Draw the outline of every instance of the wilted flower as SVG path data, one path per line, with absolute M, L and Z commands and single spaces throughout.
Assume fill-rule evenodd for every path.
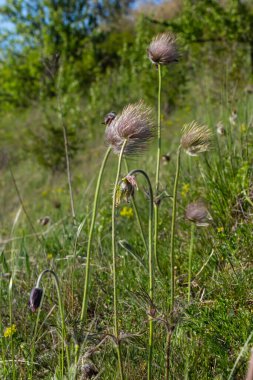
M 94 364 L 92 362 L 88 362 L 84 364 L 83 364 L 81 368 L 82 374 L 83 374 L 82 379 L 82 380 L 91 379 L 97 375 L 98 373 L 98 371 Z
M 115 118 L 116 117 L 116 113 L 115 112 L 111 112 L 107 114 L 104 118 L 104 123 L 105 125 L 109 125 Z
M 186 209 L 185 215 L 186 219 L 193 222 L 198 226 L 206 227 L 210 225 L 212 218 L 204 202 L 202 201 L 198 201 L 189 204 Z
M 237 115 L 237 111 L 235 110 L 233 110 L 229 118 L 229 122 L 230 120 L 231 125 L 235 126 L 236 125 L 237 117 L 238 117 Z
M 158 34 L 151 42 L 147 50 L 148 56 L 148 57 L 152 63 L 157 65 L 159 64 L 163 65 L 167 65 L 171 63 L 178 62 L 179 57 L 179 53 L 176 44 L 176 40 L 175 36 L 171 33 L 167 32 L 167 33 Z
M 135 155 L 147 148 L 147 144 L 154 134 L 154 128 L 151 115 L 153 111 L 141 101 L 135 104 L 130 104 L 123 109 L 122 113 L 116 116 L 107 126 L 105 133 L 107 143 L 113 148 L 114 153 L 119 154 L 121 150 L 123 143 L 127 140 L 124 151 L 124 155 Z
M 225 136 L 226 134 L 226 130 L 222 122 L 220 121 L 219 121 L 216 126 L 217 134 L 222 135 L 220 136 Z
M 201 153 L 209 150 L 211 145 L 212 133 L 210 129 L 205 125 L 200 125 L 196 122 L 194 121 L 189 124 L 184 125 L 183 130 L 183 135 L 181 139 L 181 144 L 182 148 L 186 151 L 186 153 L 192 156 L 196 156 Z
M 36 287 L 34 288 L 33 288 L 30 294 L 29 305 L 32 311 L 33 312 L 34 312 L 39 308 L 43 294 L 43 289 Z
M 116 207 L 118 206 L 122 199 L 124 199 L 128 202 L 131 197 L 134 196 L 135 189 L 139 190 L 138 189 L 137 183 L 134 175 L 128 175 L 122 179 L 118 185 L 116 191 Z
M 246 86 L 244 90 L 245 93 L 248 94 L 253 94 L 253 85 L 250 84 Z

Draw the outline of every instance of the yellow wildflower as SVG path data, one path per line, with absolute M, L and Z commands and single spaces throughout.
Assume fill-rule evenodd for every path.
M 10 337 L 16 333 L 17 329 L 16 330 L 16 325 L 14 324 L 10 325 L 12 326 L 7 327 L 4 331 L 4 337 L 6 338 Z
M 224 227 L 218 227 L 217 230 L 218 233 L 223 233 L 224 231 Z
M 63 193 L 63 188 L 61 187 L 59 187 L 55 189 L 55 192 L 59 194 Z
M 47 255 L 47 259 L 50 260 L 54 259 L 53 258 L 53 254 L 52 253 L 48 253 Z
M 181 196 L 185 198 L 189 192 L 190 190 L 190 185 L 188 183 L 184 183 L 182 187 Z
M 124 217 L 131 218 L 133 217 L 133 209 L 130 207 L 122 207 L 124 208 L 120 211 L 120 215 Z
M 240 129 L 241 133 L 245 133 L 247 130 L 247 126 L 245 124 L 241 124 L 240 127 Z
M 43 190 L 41 193 L 42 197 L 47 197 L 48 193 L 49 193 L 48 190 Z

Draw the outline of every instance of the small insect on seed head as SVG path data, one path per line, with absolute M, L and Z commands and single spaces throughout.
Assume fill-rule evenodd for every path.
M 33 288 L 30 294 L 29 305 L 29 306 L 33 313 L 34 312 L 39 308 L 43 294 L 43 289 L 36 287 L 34 288 Z
M 148 143 L 154 135 L 154 126 L 152 118 L 152 112 L 151 108 L 146 106 L 141 100 L 140 102 L 126 106 L 121 113 L 116 116 L 107 126 L 105 134 L 107 144 L 111 146 L 115 154 L 120 154 L 121 148 L 126 140 L 126 143 L 124 151 L 124 155 L 137 155 L 147 148 Z
M 115 119 L 116 115 L 116 113 L 112 111 L 113 112 L 108 113 L 104 118 L 104 122 L 103 124 L 107 125 L 111 125 L 109 124 Z
M 209 226 L 212 221 L 212 218 L 204 202 L 199 200 L 199 201 L 194 202 L 189 204 L 188 205 L 186 209 L 185 214 L 186 219 L 196 224 L 196 226 L 207 227 Z
M 181 146 L 186 152 L 188 154 L 192 156 L 196 156 L 201 153 L 208 151 L 210 149 L 212 140 L 212 133 L 210 129 L 205 125 L 201 125 L 194 121 L 189 124 L 184 125 L 183 130 L 183 134 L 181 140 Z
M 147 50 L 148 56 L 148 57 L 153 64 L 158 65 L 158 64 L 163 65 L 168 65 L 175 62 L 178 62 L 179 58 L 179 52 L 176 44 L 176 40 L 175 35 L 169 32 L 165 33 L 159 34 L 155 37 L 154 37 L 149 46 Z

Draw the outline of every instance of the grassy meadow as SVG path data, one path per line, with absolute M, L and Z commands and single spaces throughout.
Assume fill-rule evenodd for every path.
M 253 96 L 249 50 L 239 43 L 209 43 L 203 46 L 189 44 L 180 31 L 175 45 L 180 53 L 165 62 L 151 63 L 146 51 L 152 39 L 160 32 L 169 32 L 162 22 L 159 26 L 144 20 L 142 15 L 135 18 L 133 36 L 129 25 L 123 30 L 113 31 L 101 46 L 96 25 L 92 42 L 105 59 L 95 65 L 93 56 L 88 49 L 83 78 L 79 77 L 83 61 L 69 61 L 64 57 L 57 73 L 37 81 L 35 73 L 33 85 L 28 69 L 36 69 L 29 54 L 24 55 L 27 66 L 20 65 L 32 87 L 23 87 L 18 70 L 13 70 L 13 84 L 7 66 L 0 66 L 13 101 L 3 100 L 1 109 L 0 134 L 0 378 L 8 380 L 52 379 L 59 380 L 109 379 L 150 380 L 224 380 L 253 379 L 249 366 L 253 337 L 252 244 L 253 188 Z M 129 104 L 135 104 L 134 118 L 128 108 L 125 120 L 121 111 Z M 120 134 L 123 126 L 131 131 L 123 138 Z M 112 110 L 116 113 L 111 121 L 104 119 Z M 107 152 L 108 156 L 102 174 L 100 168 Z M 28 97 L 32 90 L 38 97 L 34 100 Z M 115 62 L 111 42 L 118 54 Z M 107 138 L 110 127 L 115 139 Z M 166 42 L 175 46 L 174 38 Z M 161 134 L 161 147 L 159 151 L 159 130 Z M 97 189 L 99 173 L 102 181 Z M 143 134 L 135 132 L 139 126 Z

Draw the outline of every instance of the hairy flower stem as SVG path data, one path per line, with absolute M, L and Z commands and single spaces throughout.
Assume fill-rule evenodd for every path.
M 118 328 L 118 312 L 117 289 L 117 273 L 116 252 L 115 219 L 116 197 L 116 193 L 119 180 L 120 173 L 122 160 L 125 147 L 128 141 L 125 139 L 122 145 L 118 160 L 118 165 L 113 194 L 112 215 L 112 248 L 113 270 L 113 277 L 114 299 L 114 334 L 117 341 L 117 346 L 118 362 L 121 380 L 124 380 L 121 352 L 119 337 Z
M 188 272 L 188 303 L 190 303 L 191 293 L 191 286 L 192 268 L 192 257 L 194 241 L 195 225 L 196 224 L 192 223 L 191 228 L 191 235 L 190 242 L 189 255 Z
M 148 246 L 149 270 L 149 296 L 152 305 L 153 302 L 154 283 L 154 279 L 153 272 L 154 274 L 153 262 L 153 253 L 152 240 L 153 208 L 153 192 L 150 180 L 146 172 L 140 169 L 131 170 L 128 175 L 132 176 L 133 175 L 140 174 L 144 176 L 148 185 L 149 191 L 149 199 L 150 203 L 149 210 L 149 242 Z M 152 376 L 152 368 L 153 346 L 153 323 L 152 310 L 150 310 L 150 314 L 149 319 L 149 345 L 148 368 L 148 380 L 151 380 Z M 150 309 L 153 307 L 151 305 Z
M 62 70 L 60 70 L 60 71 L 57 83 L 57 100 L 58 116 L 62 127 L 64 143 L 65 156 L 66 164 L 67 175 L 69 191 L 70 200 L 71 212 L 74 223 L 75 221 L 75 213 L 73 196 L 72 185 L 69 156 L 68 147 L 68 143 L 67 130 L 64 119 L 62 107 L 61 96 L 60 89 L 60 85 Z
M 8 289 L 8 293 L 9 309 L 9 313 L 10 327 L 12 327 L 13 321 L 13 311 L 12 307 L 13 301 L 13 277 L 11 276 Z M 12 379 L 15 380 L 16 378 L 16 370 L 15 359 L 14 348 L 13 335 L 12 333 L 10 337 L 11 339 L 11 353 L 12 371 Z
M 161 75 L 161 66 L 162 65 L 158 64 L 158 110 L 157 131 L 157 158 L 156 169 L 155 190 L 155 194 L 158 195 L 159 189 L 159 178 L 160 170 L 161 148 L 161 84 L 162 80 Z M 160 268 L 158 258 L 157 250 L 158 230 L 158 205 L 155 204 L 154 211 L 154 253 L 156 264 L 159 270 L 161 271 Z
M 31 364 L 29 374 L 29 380 L 32 380 L 33 378 L 33 366 L 34 362 L 35 346 L 35 340 L 37 336 L 39 321 L 40 316 L 41 308 L 43 301 L 43 294 L 42 297 L 36 318 L 35 326 L 33 335 L 31 345 Z
M 36 288 L 40 288 L 40 283 L 45 274 L 51 274 L 54 279 L 56 287 L 57 292 L 58 302 L 60 312 L 62 327 L 62 343 L 61 358 L 60 369 L 61 367 L 61 372 L 62 378 L 64 375 L 64 351 L 66 335 L 66 330 L 64 314 L 62 299 L 60 291 L 59 282 L 58 276 L 57 275 L 53 270 L 47 269 L 40 274 L 37 280 L 36 287 Z M 66 353 L 68 370 L 70 365 L 69 360 L 69 354 L 67 346 L 66 347 Z
M 94 229 L 95 221 L 96 220 L 97 208 L 98 198 L 100 190 L 101 185 L 101 181 L 104 171 L 109 155 L 111 151 L 111 147 L 109 147 L 106 152 L 103 160 L 101 165 L 97 181 L 95 193 L 94 198 L 92 214 L 91 225 L 90 225 L 88 241 L 86 260 L 85 276 L 85 280 L 83 297 L 81 313 L 81 318 L 80 316 L 81 321 L 85 321 L 87 317 L 87 308 L 89 292 L 90 266 L 91 252 L 91 248 Z
M 133 196 L 132 198 L 132 203 L 134 211 L 135 216 L 136 214 L 137 223 L 139 227 L 141 235 L 145 249 L 148 255 L 148 247 L 147 242 L 145 238 L 143 229 L 140 218 L 138 208 L 136 204 L 135 198 Z M 128 174 L 129 170 L 127 160 L 126 159 L 124 160 L 125 162 L 126 171 Z
M 174 255 L 175 233 L 175 224 L 176 220 L 177 202 L 177 192 L 179 175 L 180 167 L 181 145 L 178 147 L 177 154 L 176 173 L 175 177 L 173 195 L 173 205 L 172 216 L 171 229 L 170 250 L 170 260 L 171 282 L 171 310 L 173 313 L 174 307 L 175 290 L 174 271 Z
M 171 342 L 173 330 L 171 329 L 167 329 L 166 349 L 166 361 L 165 376 L 165 380 L 169 380 L 170 369 L 171 353 Z

